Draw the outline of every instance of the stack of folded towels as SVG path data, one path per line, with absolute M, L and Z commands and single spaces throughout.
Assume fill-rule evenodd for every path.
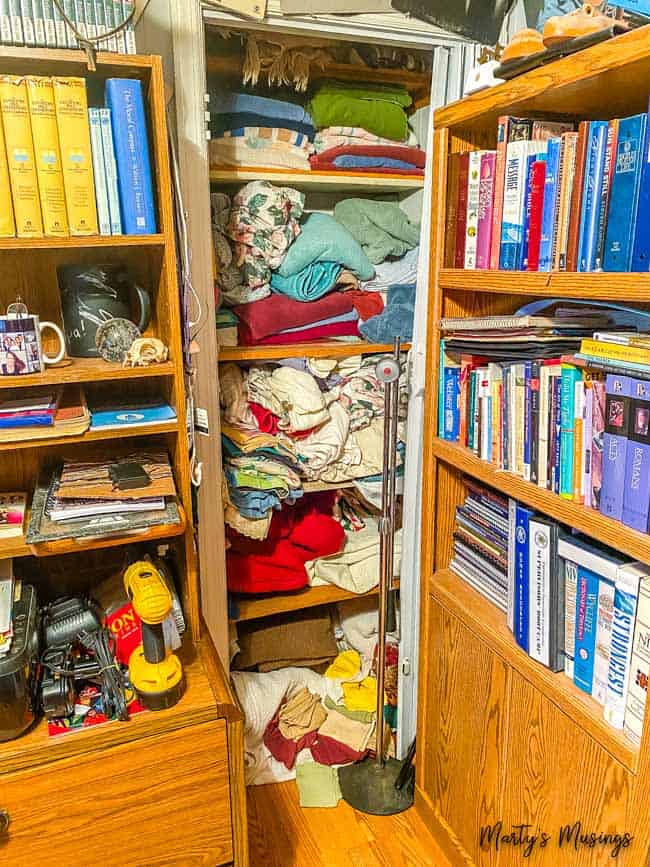
M 326 81 L 317 87 L 307 107 L 314 124 L 318 130 L 314 143 L 315 154 L 310 157 L 311 169 L 323 171 L 364 171 L 423 176 L 426 155 L 417 145 L 416 137 L 409 129 L 406 111 L 412 101 L 408 91 L 399 85 L 360 84 Z
M 209 147 L 211 168 L 262 166 L 270 168 L 310 170 L 309 157 L 313 151 L 315 129 L 311 118 L 303 106 L 296 102 L 239 92 L 224 92 L 211 95 L 211 119 L 210 123 L 211 139 Z

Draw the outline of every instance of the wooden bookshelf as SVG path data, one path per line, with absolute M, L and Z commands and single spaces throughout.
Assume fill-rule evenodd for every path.
M 173 420 L 168 422 L 146 425 L 137 425 L 105 430 L 99 429 L 95 430 L 89 429 L 80 435 L 62 436 L 51 436 L 29 440 L 20 440 L 12 442 L 0 442 L 0 451 L 30 448 L 36 446 L 46 447 L 59 446 L 68 446 L 94 442 L 128 439 L 146 436 L 154 436 L 160 434 L 175 433 L 179 430 L 177 421 Z
M 219 348 L 219 361 L 258 361 L 295 357 L 313 357 L 342 358 L 360 355 L 392 352 L 393 348 L 392 344 L 374 344 L 361 341 L 356 342 L 340 341 L 320 341 L 322 342 L 291 344 L 270 346 L 245 346 L 227 347 L 223 346 Z M 406 343 L 401 346 L 404 351 L 408 351 L 411 347 L 410 343 Z
M 394 173 L 308 170 L 293 169 L 289 170 L 260 167 L 215 168 L 210 170 L 210 180 L 222 186 L 240 186 L 253 180 L 266 180 L 276 184 L 289 185 L 298 189 L 307 191 L 336 192 L 347 192 L 352 195 L 356 192 L 388 193 L 395 192 L 412 192 L 422 188 L 424 184 L 424 177 Z
M 562 673 L 554 674 L 519 649 L 501 611 L 451 571 L 456 506 L 465 501 L 464 477 L 470 476 L 562 523 L 571 526 L 629 556 L 650 564 L 650 535 L 638 533 L 578 503 L 565 499 L 478 459 L 470 450 L 436 437 L 440 318 L 509 314 L 533 298 L 551 297 L 610 300 L 646 306 L 650 299 L 650 274 L 465 271 L 445 265 L 448 155 L 496 146 L 497 118 L 502 115 L 569 120 L 619 117 L 647 110 L 650 87 L 650 27 L 643 27 L 454 103 L 435 113 L 430 287 L 423 459 L 419 705 L 416 805 L 442 845 L 451 864 L 502 867 L 514 863 L 512 851 L 480 848 L 480 827 L 501 820 L 506 828 L 524 822 L 555 835 L 547 862 L 555 865 L 598 867 L 607 857 L 603 851 L 576 852 L 557 849 L 557 831 L 566 822 L 579 820 L 593 828 L 626 831 L 635 838 L 620 860 L 632 867 L 645 863 L 650 853 L 650 827 L 647 822 L 647 804 L 650 797 L 650 720 L 646 720 L 640 749 L 604 720 L 601 707 Z
M 120 235 L 106 236 L 96 235 L 80 237 L 9 238 L 0 238 L 0 251 L 21 251 L 54 250 L 133 247 L 162 247 L 164 243 L 164 236 L 160 234 L 153 235 Z
M 170 361 L 144 367 L 124 367 L 117 363 L 107 362 L 100 358 L 66 358 L 57 364 L 47 366 L 42 373 L 10 377 L 6 376 L 0 379 L 0 388 L 10 388 L 59 385 L 77 383 L 107 382 L 123 380 L 146 379 L 153 377 L 173 377 L 175 373 L 175 364 Z

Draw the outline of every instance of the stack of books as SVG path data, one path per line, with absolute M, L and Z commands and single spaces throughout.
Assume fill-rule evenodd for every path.
M 44 439 L 79 435 L 89 428 L 90 418 L 82 389 L 76 386 L 52 390 L 44 389 L 32 389 L 26 395 L 23 389 L 18 392 L 10 392 L 0 402 L 0 443 Z
M 620 119 L 584 121 L 575 126 L 507 116 L 499 117 L 496 150 L 473 151 L 450 156 L 450 189 L 447 216 L 447 262 L 457 268 L 541 271 L 650 271 L 650 131 L 646 113 Z
M 139 452 L 125 453 L 105 460 L 94 459 L 83 462 L 65 461 L 45 471 L 34 492 L 26 538 L 28 545 L 73 538 L 101 537 L 142 531 L 154 526 L 181 523 L 176 498 L 176 491 L 169 456 L 164 452 L 144 450 Z
M 455 555 L 449 568 L 493 603 L 495 564 L 492 539 L 498 539 L 498 587 L 502 587 L 505 561 L 505 592 L 500 590 L 498 608 L 505 597 L 508 625 L 522 651 L 555 672 L 562 672 L 603 707 L 604 720 L 622 730 L 638 745 L 641 736 L 650 667 L 650 565 L 630 561 L 602 545 L 573 532 L 517 502 L 473 481 L 468 481 L 466 502 L 458 508 L 454 540 L 460 539 L 473 552 L 474 574 L 468 573 Z M 467 534 L 467 513 L 481 533 Z M 478 503 L 482 521 L 476 521 Z
M 141 81 L 129 79 L 107 79 L 106 84 L 106 107 L 88 109 L 85 78 L 2 75 L 0 81 L 0 237 L 29 238 L 156 233 L 156 222 L 147 131 Z
M 0 44 L 33 47 L 66 48 L 75 49 L 79 47 L 79 43 L 70 23 L 83 38 L 92 39 L 109 33 L 129 19 L 134 9 L 134 0 L 62 0 L 65 18 L 54 0 L 0 0 Z M 132 17 L 123 29 L 93 43 L 98 50 L 126 54 L 136 54 L 136 47 L 134 23 Z

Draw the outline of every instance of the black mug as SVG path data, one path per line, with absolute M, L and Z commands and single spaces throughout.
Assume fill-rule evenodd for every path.
M 67 265 L 56 268 L 61 296 L 63 320 L 67 352 L 70 357 L 98 357 L 99 353 L 95 341 L 96 331 L 101 324 L 112 318 L 121 318 L 133 321 L 141 332 L 148 326 L 151 313 L 151 298 L 147 291 L 136 284 L 125 265 Z

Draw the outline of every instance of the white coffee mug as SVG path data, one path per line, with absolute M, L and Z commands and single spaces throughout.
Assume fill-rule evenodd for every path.
M 38 316 L 29 314 L 22 316 L 0 316 L 0 375 L 11 376 L 35 374 L 43 371 L 45 364 L 54 364 L 62 360 L 65 354 L 65 340 L 62 330 L 54 323 L 47 321 L 41 322 Z M 43 353 L 41 336 L 43 331 L 48 328 L 56 334 L 60 347 L 54 357 Z

